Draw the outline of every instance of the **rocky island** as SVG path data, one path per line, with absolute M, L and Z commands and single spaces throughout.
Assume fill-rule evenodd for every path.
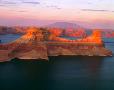
M 48 60 L 48 56 L 54 56 L 67 55 L 74 56 L 72 55 L 79 56 L 77 55 L 86 56 L 112 56 L 112 52 L 110 50 L 106 49 L 101 37 L 99 31 L 93 31 L 93 33 L 89 36 L 84 37 L 84 38 L 73 40 L 68 39 L 60 37 L 60 33 L 62 32 L 55 32 L 54 30 L 50 30 L 46 32 L 43 31 L 35 27 L 30 27 L 27 31 L 25 35 L 24 35 L 18 39 L 9 43 L 5 44 L 0 44 L 0 62 L 9 61 L 14 58 L 23 59 L 39 60 L 38 59 Z M 48 36 L 47 34 L 48 32 Z

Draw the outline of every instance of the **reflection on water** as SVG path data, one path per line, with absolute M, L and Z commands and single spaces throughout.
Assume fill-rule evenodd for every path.
M 102 62 L 102 57 L 97 57 L 93 58 L 89 57 L 57 57 L 59 58 L 54 58 L 55 61 L 52 63 L 55 63 L 51 65 L 51 70 L 48 72 L 50 72 L 51 82 L 51 86 L 52 84 L 51 90 L 54 90 L 56 87 L 56 90 L 63 90 L 61 89 L 67 90 L 74 89 L 72 90 L 83 89 L 91 89 L 91 90 L 95 89 L 97 84 L 96 82 L 99 77 L 99 74 Z
M 114 89 L 114 67 L 113 63 L 114 63 L 113 59 L 114 59 L 113 57 L 109 57 L 105 58 L 101 57 L 82 57 L 78 56 L 76 57 L 64 56 L 60 56 L 58 57 L 50 57 L 50 61 L 49 62 L 45 61 L 31 61 L 27 62 L 27 61 L 16 60 L 16 59 L 10 62 L 0 63 L 0 88 L 4 88 L 4 89 L 8 88 L 12 88 L 12 90 L 23 89 L 27 88 L 29 90 L 39 88 L 39 90 L 81 90 L 110 90 Z

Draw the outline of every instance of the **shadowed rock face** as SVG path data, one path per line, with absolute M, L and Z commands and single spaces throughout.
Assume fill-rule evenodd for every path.
M 98 31 L 96 34 L 96 31 L 90 36 L 83 39 L 77 40 L 71 40 L 65 39 L 55 36 L 52 38 L 54 41 L 55 42 L 43 41 L 44 35 L 43 37 L 42 31 L 41 31 L 37 28 L 32 27 L 28 29 L 27 33 L 20 38 L 8 44 L 0 44 L 0 61 L 9 61 L 14 58 L 25 59 L 33 59 L 37 60 L 39 59 L 43 59 L 47 60 L 48 58 L 48 56 L 52 56 L 67 55 L 79 55 L 86 56 L 84 55 L 91 56 L 111 56 L 112 54 L 112 52 L 106 49 L 105 48 L 102 39 L 100 37 Z
M 90 56 L 111 56 L 112 54 L 112 52 L 105 48 L 104 47 L 103 45 L 99 44 L 95 45 L 97 44 L 90 44 L 86 43 L 88 44 L 78 43 L 69 43 L 71 42 L 67 43 L 56 43 L 50 42 L 52 43 L 48 43 L 47 47 L 48 51 L 48 55 L 51 56 L 67 55 L 75 55 Z

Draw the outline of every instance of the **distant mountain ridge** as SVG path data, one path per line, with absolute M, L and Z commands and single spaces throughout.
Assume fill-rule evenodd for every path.
M 76 29 L 77 28 L 84 28 L 79 25 L 74 23 L 66 22 L 56 22 L 54 23 L 53 23 L 49 25 L 48 25 L 45 27 L 54 28 L 52 27 L 59 28 L 64 28 L 62 29 L 72 28 Z

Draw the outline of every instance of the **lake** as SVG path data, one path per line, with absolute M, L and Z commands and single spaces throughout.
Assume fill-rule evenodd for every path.
M 48 57 L 51 59 L 48 61 L 24 61 L 15 59 L 9 62 L 6 62 L 0 63 L 0 90 L 4 90 L 8 89 L 15 90 L 114 90 L 114 57 L 93 57 L 69 56 L 60 56 L 58 57 Z M 0 38 L 4 44 L 18 38 L 19 36 L 7 35 L 3 36 L 3 34 Z M 114 52 L 114 38 L 110 39 L 104 39 L 106 47 Z

